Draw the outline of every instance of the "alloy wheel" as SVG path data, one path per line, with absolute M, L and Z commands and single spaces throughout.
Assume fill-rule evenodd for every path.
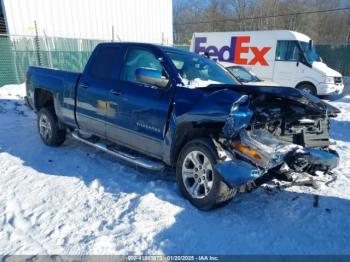
M 191 196 L 193 198 L 200 199 L 206 197 L 210 192 L 213 186 L 213 181 L 214 177 L 212 164 L 207 156 L 203 153 L 199 151 L 193 151 L 188 153 L 184 160 L 182 167 L 182 179 L 184 184 L 187 191 Z

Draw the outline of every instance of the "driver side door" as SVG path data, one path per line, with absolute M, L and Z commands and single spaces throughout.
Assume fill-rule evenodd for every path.
M 111 110 L 116 113 L 109 118 L 107 124 L 107 135 L 109 139 L 118 141 L 121 144 L 133 149 L 160 159 L 162 159 L 164 134 L 168 116 L 168 112 L 172 99 L 171 83 L 165 88 L 139 82 L 136 78 L 136 70 L 139 68 L 150 68 L 162 72 L 167 75 L 164 67 L 155 51 L 147 48 L 139 47 L 133 47 L 128 49 L 124 62 L 122 66 L 118 83 L 118 89 L 113 91 L 109 95 Z

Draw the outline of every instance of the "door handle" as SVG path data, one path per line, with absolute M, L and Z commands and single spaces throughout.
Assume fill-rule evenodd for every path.
M 122 95 L 120 94 L 122 93 L 114 89 L 111 89 L 110 92 L 112 95 L 118 96 Z
M 88 88 L 90 86 L 86 83 L 82 83 L 81 82 L 80 87 L 84 88 Z

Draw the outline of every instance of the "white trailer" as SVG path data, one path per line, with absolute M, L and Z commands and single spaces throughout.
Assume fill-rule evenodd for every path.
M 35 35 L 35 22 L 37 25 L 37 31 L 40 36 L 46 35 L 49 36 L 73 38 L 80 38 L 106 40 L 115 40 L 144 42 L 160 44 L 167 44 L 171 45 L 173 41 L 172 6 L 172 0 L 149 0 L 145 1 L 137 0 L 2 0 L 2 7 L 7 30 L 7 33 L 13 35 Z
M 341 74 L 327 66 L 318 55 L 312 44 L 312 40 L 307 36 L 298 32 L 282 30 L 276 30 L 274 31 L 229 32 L 194 33 L 191 45 L 191 51 L 201 54 L 209 55 L 213 59 L 224 62 L 229 62 L 245 66 L 252 70 L 260 77 L 266 80 L 273 81 L 283 86 L 294 87 L 298 88 L 316 95 L 327 95 L 335 93 L 342 93 L 344 86 Z

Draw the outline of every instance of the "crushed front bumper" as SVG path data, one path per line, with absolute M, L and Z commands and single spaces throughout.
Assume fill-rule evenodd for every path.
M 218 163 L 215 167 L 218 173 L 229 183 L 234 187 L 238 187 L 256 179 L 264 175 L 281 169 L 281 168 L 296 172 L 305 172 L 313 174 L 317 171 L 328 172 L 336 167 L 339 162 L 339 157 L 337 153 L 329 148 L 327 149 L 304 147 L 291 143 L 280 140 L 274 137 L 268 132 L 264 130 L 256 130 L 252 131 L 242 130 L 230 145 L 230 157 L 225 161 Z M 238 143 L 241 147 L 237 146 Z
M 224 180 L 232 186 L 236 188 L 241 186 L 245 184 L 250 181 L 253 181 L 262 176 L 265 172 L 264 172 L 260 169 L 244 161 L 242 161 L 237 159 L 235 160 L 227 161 L 220 163 L 216 164 L 215 167 L 216 171 L 224 178 Z
M 308 148 L 303 148 L 293 152 L 289 152 L 286 156 L 285 162 L 292 171 L 299 172 L 313 172 L 317 171 L 328 172 L 336 167 L 339 162 L 339 155 L 334 151 L 326 151 L 318 149 Z M 265 170 L 245 161 L 235 159 L 233 160 L 226 161 L 216 164 L 215 167 L 216 171 L 232 186 L 236 188 L 255 180 L 271 171 L 272 167 L 270 170 Z

